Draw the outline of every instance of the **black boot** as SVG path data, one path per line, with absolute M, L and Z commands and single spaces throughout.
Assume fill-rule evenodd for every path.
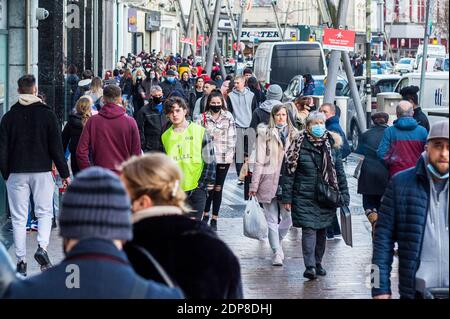
M 41 271 L 44 271 L 52 267 L 52 265 L 49 258 L 47 253 L 44 249 L 39 246 L 34 256 L 35 260 L 39 263 L 41 267 Z
M 204 223 L 208 224 L 209 218 L 209 214 L 203 214 L 201 221 L 206 222 Z
M 324 276 L 326 275 L 326 271 L 322 266 L 321 264 L 316 264 L 316 274 L 319 276 Z
M 217 231 L 217 219 L 211 219 L 210 226 L 214 231 Z
M 306 278 L 313 280 L 317 278 L 316 271 L 315 267 L 309 266 L 310 267 L 306 267 L 306 269 L 303 275 Z
M 27 265 L 24 261 L 20 261 L 17 265 L 16 272 L 25 277 L 27 276 Z

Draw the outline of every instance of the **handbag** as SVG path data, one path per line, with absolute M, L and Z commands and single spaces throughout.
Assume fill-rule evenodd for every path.
M 314 156 L 310 154 L 315 165 L 317 169 L 318 179 L 319 179 L 317 183 L 316 189 L 317 199 L 319 203 L 327 207 L 332 208 L 338 208 L 341 202 L 341 198 L 339 190 L 332 187 L 323 179 L 322 173 L 318 165 Z
M 344 206 L 340 208 L 341 227 L 342 237 L 346 245 L 353 247 L 352 232 L 352 226 L 351 215 L 349 207 L 345 206 Z

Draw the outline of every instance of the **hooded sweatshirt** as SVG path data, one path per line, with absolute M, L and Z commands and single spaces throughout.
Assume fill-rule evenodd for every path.
M 258 125 L 261 123 L 268 125 L 269 123 L 270 118 L 270 114 L 273 108 L 274 107 L 282 104 L 280 101 L 276 100 L 267 100 L 261 104 L 259 108 L 256 109 L 253 113 L 251 121 L 250 126 L 256 130 Z
M 117 173 L 117 165 L 128 159 L 133 155 L 141 155 L 141 147 L 139 133 L 136 122 L 133 118 L 126 115 L 124 108 L 116 104 L 108 103 L 102 107 L 98 114 L 91 117 L 87 122 L 81 136 L 77 149 L 77 160 L 80 170 L 82 170 L 90 166 L 100 166 L 111 170 Z M 92 163 L 89 159 L 89 151 L 91 151 L 92 157 Z
M 233 89 L 232 93 L 229 95 L 227 104 L 230 112 L 232 113 L 235 119 L 236 126 L 242 128 L 246 128 L 250 127 L 250 122 L 251 124 L 253 110 L 256 108 L 256 100 L 254 100 L 254 94 L 246 86 L 243 92 L 240 92 L 235 89 Z
M 448 194 L 449 188 L 448 178 L 439 182 L 442 185 L 437 185 L 428 169 L 427 174 L 429 182 L 429 201 L 425 228 L 420 259 L 420 265 L 416 274 L 416 286 L 417 290 L 424 288 L 423 283 L 425 284 L 425 288 L 440 288 L 449 286 L 449 244 L 448 221 Z M 425 166 L 428 165 L 428 158 L 424 152 Z

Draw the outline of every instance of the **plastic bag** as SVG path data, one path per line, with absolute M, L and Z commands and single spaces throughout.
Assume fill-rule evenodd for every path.
M 268 225 L 262 209 L 259 204 L 256 198 L 252 196 L 247 203 L 244 214 L 243 221 L 244 231 L 244 235 L 249 238 L 261 240 L 267 237 L 268 233 Z

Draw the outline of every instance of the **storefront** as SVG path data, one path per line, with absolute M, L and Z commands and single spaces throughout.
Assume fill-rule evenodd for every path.
M 158 34 L 160 30 L 161 24 L 161 13 L 158 11 L 150 11 L 146 13 L 145 20 L 146 23 L 145 28 L 146 32 L 145 43 L 145 48 L 146 52 L 151 52 L 151 50 L 159 51 L 159 46 L 160 44 L 158 40 Z

